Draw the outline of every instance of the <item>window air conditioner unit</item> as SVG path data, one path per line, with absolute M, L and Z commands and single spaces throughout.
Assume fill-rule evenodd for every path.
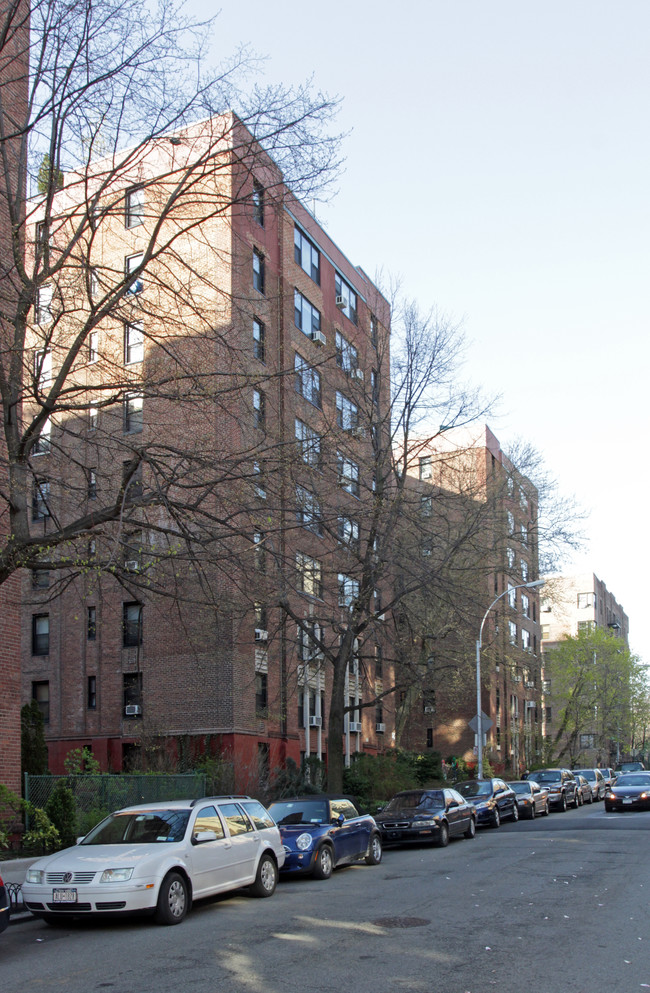
M 353 370 L 352 371 L 353 377 L 361 381 L 365 380 L 364 379 L 364 373 L 362 369 L 358 368 L 357 368 Z
M 424 713 L 426 714 L 430 714 L 435 713 L 435 707 L 431 705 L 428 705 L 424 706 Z
M 130 572 L 135 572 L 139 571 L 139 560 L 126 560 L 124 565 L 126 570 Z
M 313 342 L 319 345 L 326 345 L 326 336 L 322 331 L 318 330 L 313 330 L 311 336 Z
M 362 721 L 349 721 L 349 729 L 351 733 L 360 733 L 362 730 Z
M 352 433 L 353 437 L 361 439 L 366 439 L 366 429 L 363 427 L 356 427 L 352 429 Z
M 125 705 L 125 716 L 139 716 L 142 714 L 142 710 L 141 706 L 137 705 Z
M 322 718 L 315 716 L 309 716 L 309 727 L 322 727 Z
M 346 305 L 346 301 L 343 295 L 336 295 L 336 307 L 340 309 L 345 309 Z
M 268 632 L 266 629 L 262 629 L 256 628 L 255 631 L 255 641 L 266 641 L 268 638 Z
M 376 732 L 379 733 L 384 733 L 385 731 L 385 723 L 376 723 Z

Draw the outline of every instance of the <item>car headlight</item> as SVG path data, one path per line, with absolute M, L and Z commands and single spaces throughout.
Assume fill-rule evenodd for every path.
M 129 880 L 132 877 L 134 870 L 133 866 L 129 868 L 125 868 L 107 869 L 103 871 L 100 879 L 100 883 L 113 882 L 121 882 Z
M 307 833 L 302 833 L 297 837 L 296 842 L 296 846 L 298 850 L 304 851 L 312 847 L 313 840 L 311 834 Z
M 476 809 L 479 810 L 487 809 L 489 805 L 487 801 L 483 801 L 476 804 Z
M 648 799 L 648 797 L 650 794 L 647 793 L 649 792 L 643 792 L 639 795 L 639 799 Z
M 37 869 L 29 868 L 26 873 L 26 883 L 42 884 L 44 882 L 45 872 Z
M 422 819 L 416 820 L 411 823 L 414 828 L 425 827 L 429 827 L 436 826 L 437 822 L 436 818 L 429 818 L 427 819 Z

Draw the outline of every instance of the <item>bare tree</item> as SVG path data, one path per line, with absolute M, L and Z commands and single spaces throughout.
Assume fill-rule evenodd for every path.
M 181 548 L 237 533 L 239 528 L 215 502 L 216 492 L 251 477 L 253 443 L 208 454 L 200 445 L 203 429 L 192 414 L 192 444 L 187 444 L 188 416 L 196 400 L 209 401 L 233 417 L 233 401 L 249 383 L 232 330 L 238 307 L 246 306 L 235 275 L 225 286 L 214 274 L 245 264 L 232 236 L 239 211 L 254 204 L 259 180 L 269 207 L 287 195 L 309 195 L 337 171 L 337 139 L 328 132 L 335 104 L 311 90 L 252 87 L 259 60 L 243 48 L 216 72 L 209 68 L 206 42 L 213 24 L 192 21 L 174 0 L 152 6 L 139 0 L 38 0 L 30 5 L 16 0 L 4 6 L 0 28 L 0 197 L 12 223 L 11 253 L 0 274 L 0 387 L 6 455 L 0 468 L 0 532 L 9 535 L 0 548 L 0 583 L 20 567 L 57 569 L 67 580 L 77 570 L 109 568 L 118 573 L 143 532 L 156 531 L 155 560 L 178 558 Z M 175 422 L 149 438 L 142 433 L 142 406 L 176 403 Z M 16 47 L 29 55 L 27 111 L 12 98 Z

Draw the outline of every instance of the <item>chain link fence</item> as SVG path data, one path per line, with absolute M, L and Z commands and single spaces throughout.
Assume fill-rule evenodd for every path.
M 206 776 L 201 773 L 195 773 L 174 775 L 160 774 L 151 775 L 123 774 L 42 776 L 30 775 L 25 773 L 25 799 L 31 802 L 34 807 L 45 808 L 50 796 L 62 780 L 73 792 L 77 812 L 77 829 L 80 834 L 84 834 L 104 817 L 116 809 L 140 803 L 199 797 L 204 796 L 206 791 Z M 31 827 L 28 820 L 26 827 Z

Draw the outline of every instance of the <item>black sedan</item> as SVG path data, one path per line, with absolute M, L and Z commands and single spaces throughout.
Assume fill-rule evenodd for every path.
M 472 780 L 461 782 L 456 785 L 456 790 L 475 807 L 478 826 L 484 825 L 498 828 L 504 818 L 511 818 L 514 822 L 519 820 L 519 810 L 515 791 L 502 780 L 497 778 L 492 779 Z
M 619 775 L 614 785 L 610 787 L 604 798 L 606 812 L 628 810 L 650 810 L 650 773 L 644 772 L 638 772 Z
M 10 915 L 10 905 L 8 892 L 1 876 L 0 877 L 0 933 L 5 930 L 9 923 Z
M 476 813 L 472 804 L 468 802 L 454 789 L 411 790 L 398 793 L 376 817 L 384 843 L 426 842 L 431 841 L 443 847 L 448 844 L 450 837 L 461 835 L 469 839 L 474 837 L 476 830 Z
M 509 782 L 508 785 L 517 793 L 517 802 L 520 816 L 532 819 L 537 815 L 548 816 L 550 809 L 547 789 L 542 787 L 533 780 Z
M 279 827 L 286 857 L 280 875 L 309 874 L 319 879 L 328 879 L 336 867 L 364 860 L 369 865 L 380 864 L 382 856 L 381 834 L 373 817 L 361 814 L 350 796 L 315 794 L 301 797 L 292 797 L 274 802 L 267 808 Z

